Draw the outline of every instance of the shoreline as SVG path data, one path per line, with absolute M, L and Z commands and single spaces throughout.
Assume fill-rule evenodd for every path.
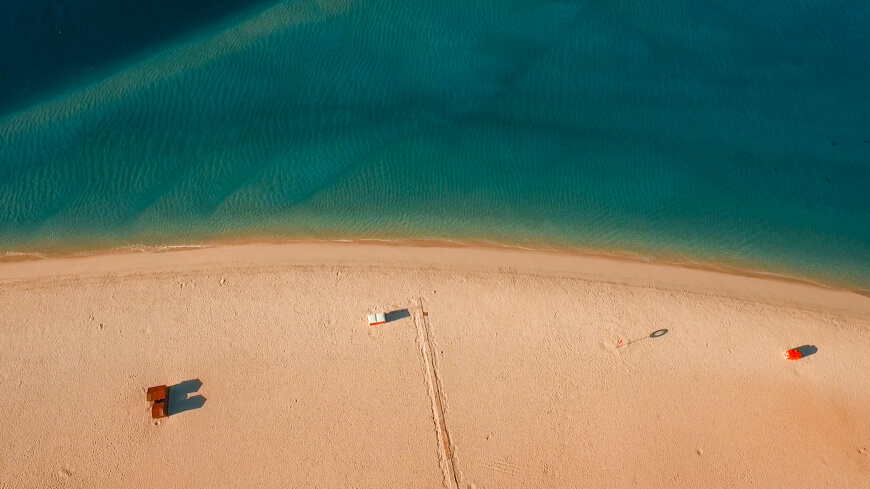
M 379 245 L 393 247 L 471 249 L 476 250 L 509 250 L 575 257 L 600 258 L 629 263 L 650 264 L 679 268 L 712 272 L 736 276 L 811 286 L 827 290 L 850 292 L 870 297 L 870 289 L 842 285 L 828 284 L 802 276 L 782 274 L 709 262 L 645 256 L 637 253 L 565 247 L 527 247 L 482 240 L 463 241 L 442 239 L 378 239 L 370 238 L 348 239 L 267 239 L 256 237 L 225 240 L 208 241 L 197 244 L 159 245 L 131 245 L 74 252 L 8 252 L 0 255 L 0 264 L 39 261 L 49 259 L 67 259 L 144 253 L 155 254 L 252 245 L 311 245 L 334 244 L 357 245 Z
M 634 256 L 554 250 L 540 250 L 494 245 L 434 241 L 366 240 L 331 241 L 305 240 L 296 241 L 278 240 L 271 242 L 241 240 L 234 243 L 206 244 L 194 246 L 134 247 L 97 252 L 62 255 L 16 256 L 13 260 L 0 261 L 0 286 L 35 280 L 79 279 L 96 275 L 176 274 L 193 273 L 217 267 L 239 269 L 278 267 L 361 267 L 369 269 L 390 269 L 493 272 L 524 275 L 574 278 L 585 282 L 608 283 L 718 296 L 806 309 L 847 311 L 870 316 L 870 293 L 862 290 L 831 287 L 800 279 L 687 263 L 677 264 L 642 259 Z

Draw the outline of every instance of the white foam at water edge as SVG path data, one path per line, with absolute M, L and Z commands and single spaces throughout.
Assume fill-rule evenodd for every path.
M 175 249 L 196 249 L 213 247 L 213 245 L 199 244 L 164 245 L 142 245 L 132 244 L 134 245 L 121 246 L 113 249 L 113 251 L 138 252 L 146 252 L 163 251 Z
M 34 257 L 43 259 L 48 257 L 45 255 L 40 253 L 30 252 L 5 252 L 1 255 L 4 257 L 15 257 L 19 256 L 28 257 Z

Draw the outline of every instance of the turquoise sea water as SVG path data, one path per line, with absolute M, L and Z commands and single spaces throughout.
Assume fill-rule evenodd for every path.
M 85 250 L 128 245 L 175 245 L 251 236 L 266 238 L 407 238 L 491 241 L 514 245 L 620 251 L 658 258 L 716 263 L 802 277 L 831 284 L 870 288 L 870 6 L 867 2 L 679 1 L 362 1 L 212 2 L 190 2 L 188 11 L 174 12 L 166 1 L 101 11 L 93 2 L 6 2 L 11 15 L 0 21 L 0 41 L 8 48 L 0 61 L 0 252 Z

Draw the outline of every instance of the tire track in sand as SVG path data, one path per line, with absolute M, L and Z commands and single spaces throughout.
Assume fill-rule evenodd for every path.
M 443 402 L 442 388 L 435 362 L 433 340 L 427 318 L 427 314 L 424 312 L 422 298 L 417 298 L 418 306 L 413 318 L 417 328 L 417 338 L 425 368 L 425 378 L 432 409 L 439 449 L 439 464 L 443 473 L 445 487 L 449 489 L 459 489 L 459 479 L 455 469 L 455 462 L 453 454 L 453 448 L 445 420 Z

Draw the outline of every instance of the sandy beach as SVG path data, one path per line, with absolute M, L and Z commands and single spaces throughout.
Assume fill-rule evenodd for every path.
M 514 250 L 349 244 L 299 243 L 240 245 L 156 253 L 123 253 L 0 263 L 0 488 L 279 487 L 538 488 L 811 487 L 870 488 L 870 296 L 787 281 L 599 257 Z M 144 389 L 158 384 L 177 385 L 168 418 L 152 421 Z M 366 312 L 392 312 L 386 325 L 369 327 Z M 810 355 L 798 361 L 785 361 L 784 350 L 803 346 Z

